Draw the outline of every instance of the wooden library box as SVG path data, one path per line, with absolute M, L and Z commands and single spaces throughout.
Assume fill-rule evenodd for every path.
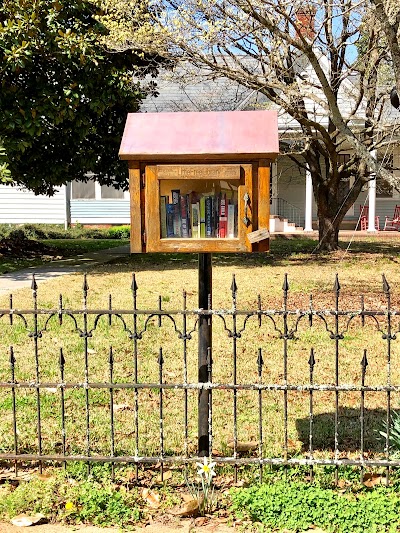
M 272 111 L 246 112 L 167 113 L 129 114 L 121 146 L 120 157 L 128 160 L 129 168 L 131 208 L 131 253 L 154 252 L 248 252 L 269 250 L 270 167 L 278 152 L 278 142 L 276 113 Z

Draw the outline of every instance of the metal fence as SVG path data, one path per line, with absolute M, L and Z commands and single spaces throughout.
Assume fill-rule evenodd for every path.
M 163 308 L 168 302 L 160 296 L 155 310 L 138 307 L 138 286 L 133 275 L 130 309 L 114 309 L 112 296 L 104 309 L 90 309 L 88 280 L 84 278 L 82 308 L 68 308 L 68 296 L 60 296 L 57 307 L 39 305 L 36 281 L 32 281 L 32 308 L 16 309 L 10 295 L 8 308 L 0 309 L 1 340 L 3 345 L 0 366 L 0 405 L 2 421 L 0 460 L 18 465 L 74 462 L 135 463 L 136 468 L 148 464 L 188 464 L 198 460 L 198 398 L 200 393 L 207 393 L 207 421 L 210 454 L 219 464 L 231 464 L 235 470 L 253 465 L 261 473 L 268 466 L 287 468 L 301 464 L 312 473 L 316 465 L 331 465 L 336 473 L 340 467 L 352 466 L 360 469 L 361 475 L 369 468 L 384 468 L 388 477 L 391 468 L 400 466 L 400 460 L 392 451 L 392 416 L 397 407 L 400 390 L 400 356 L 396 345 L 400 312 L 392 307 L 390 288 L 384 276 L 382 296 L 373 310 L 366 305 L 363 297 L 353 298 L 351 308 L 341 308 L 341 289 L 337 277 L 331 295 L 332 307 L 319 307 L 311 295 L 303 307 L 291 304 L 288 278 L 284 278 L 281 307 L 269 308 L 258 295 L 253 309 L 238 308 L 238 287 L 233 277 L 229 306 L 224 309 L 187 309 L 187 293 L 182 294 L 182 307 L 177 310 Z M 196 339 L 200 317 L 207 317 L 213 326 L 213 349 L 209 351 L 206 380 L 199 382 Z

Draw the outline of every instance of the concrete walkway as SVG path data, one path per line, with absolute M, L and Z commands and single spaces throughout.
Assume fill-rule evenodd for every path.
M 38 284 L 53 278 L 60 276 L 77 272 L 83 272 L 90 267 L 106 263 L 117 258 L 126 257 L 129 253 L 129 245 L 125 245 L 80 255 L 72 258 L 52 261 L 44 265 L 38 266 L 34 266 L 18 271 L 6 274 L 0 275 L 0 296 L 11 293 L 19 289 L 31 286 L 32 280 L 32 275 L 35 274 L 35 278 Z

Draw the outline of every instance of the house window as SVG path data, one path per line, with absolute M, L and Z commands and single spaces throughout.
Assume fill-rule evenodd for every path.
M 86 182 L 76 181 L 72 181 L 71 198 L 74 199 L 95 199 L 96 195 L 95 187 L 95 183 L 92 179 Z
M 72 181 L 71 194 L 71 198 L 74 200 L 105 200 L 109 199 L 118 200 L 126 199 L 126 196 L 123 190 L 114 188 L 113 186 L 101 185 L 92 179 L 86 182 L 76 181 Z
M 116 188 L 112 186 L 102 185 L 101 188 L 101 198 L 104 199 L 123 199 L 124 197 L 124 191 L 121 189 L 116 189 Z

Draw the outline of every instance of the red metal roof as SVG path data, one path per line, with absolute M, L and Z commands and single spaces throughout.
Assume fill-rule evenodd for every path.
M 203 156 L 215 159 L 221 155 L 231 155 L 235 158 L 242 157 L 264 157 L 273 158 L 279 153 L 277 112 L 272 110 L 257 111 L 194 112 L 158 113 L 132 113 L 128 115 L 119 153 L 121 159 L 138 160 L 153 160 L 170 159 L 175 156 L 186 159 L 190 157 Z

